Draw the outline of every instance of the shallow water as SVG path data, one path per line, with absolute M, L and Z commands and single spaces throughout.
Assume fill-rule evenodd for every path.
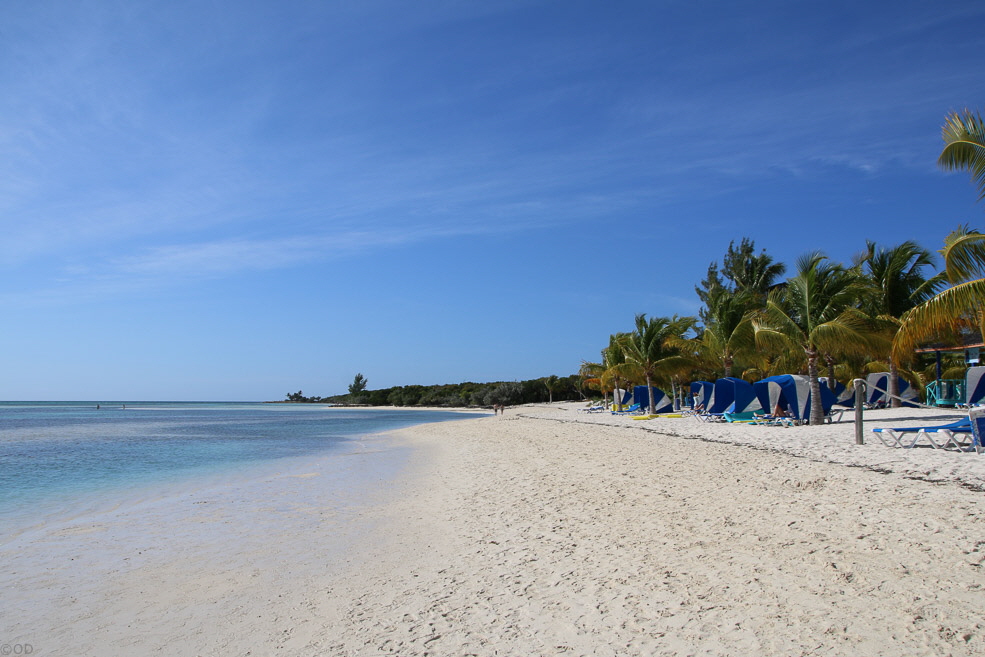
M 466 417 L 463 413 L 389 409 L 349 409 L 281 404 L 128 402 L 104 403 L 62 402 L 17 403 L 0 402 L 0 534 L 14 533 L 46 516 L 72 514 L 113 501 L 162 496 L 168 490 L 187 490 L 247 476 L 258 476 L 295 458 L 314 455 L 342 457 L 362 449 L 361 437 L 414 424 Z M 339 461 L 339 475 L 349 480 L 380 477 L 380 468 L 392 470 L 392 459 L 367 460 L 357 471 Z

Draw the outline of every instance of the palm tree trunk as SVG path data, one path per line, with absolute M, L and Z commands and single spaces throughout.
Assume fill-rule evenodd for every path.
M 823 423 L 824 417 L 824 412 L 821 398 L 820 383 L 818 378 L 817 357 L 817 351 L 812 349 L 807 349 L 806 352 L 808 364 L 808 369 L 809 383 L 811 394 L 810 424 L 815 425 L 819 425 Z
M 654 414 L 655 406 L 655 401 L 653 389 L 650 376 L 647 373 L 646 378 L 646 383 L 648 392 L 649 400 L 649 409 L 648 414 Z
M 733 360 L 731 356 L 726 354 L 723 358 L 724 372 L 724 377 L 726 378 L 731 377 L 731 371 L 733 363 Z
M 889 361 L 889 377 L 888 390 L 890 397 L 890 408 L 898 408 L 902 406 L 899 396 L 899 377 L 898 368 L 894 359 L 890 358 Z
M 828 387 L 833 393 L 835 386 L 835 360 L 830 354 L 826 354 L 825 357 L 826 363 L 828 367 Z

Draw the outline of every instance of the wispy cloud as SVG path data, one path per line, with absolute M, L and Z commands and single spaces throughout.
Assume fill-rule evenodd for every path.
M 264 238 L 223 238 L 207 241 L 134 248 L 131 253 L 94 258 L 83 263 L 67 264 L 19 290 L 0 294 L 5 303 L 15 305 L 56 304 L 79 304 L 102 298 L 173 288 L 180 288 L 188 284 L 239 276 L 247 273 L 283 270 L 330 262 L 373 252 L 450 239 L 525 230 L 531 227 L 509 222 L 500 223 L 418 226 L 399 229 L 342 231 Z

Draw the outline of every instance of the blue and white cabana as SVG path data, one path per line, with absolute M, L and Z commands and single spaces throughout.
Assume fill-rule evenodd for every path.
M 819 377 L 820 381 L 825 384 L 835 397 L 835 404 L 853 408 L 855 395 L 853 388 L 848 388 L 838 380 L 834 380 L 833 387 L 827 377 Z
M 985 403 L 985 366 L 976 366 L 968 369 L 966 376 L 966 398 L 965 402 L 969 405 L 979 405 Z
M 628 405 L 632 397 L 632 391 L 618 388 L 613 391 L 613 403 L 623 405 Z
M 866 378 L 867 392 L 867 403 L 870 405 L 890 405 L 891 401 L 888 395 L 889 383 L 889 372 L 870 373 Z M 915 407 L 915 404 L 906 402 L 918 402 L 918 396 L 916 390 L 912 389 L 907 381 L 900 377 L 899 380 L 899 396 L 901 397 L 903 406 Z
M 778 406 L 792 417 L 801 422 L 810 418 L 811 396 L 809 377 L 801 375 L 780 375 L 766 378 L 753 384 L 760 404 L 764 408 L 771 412 Z M 828 414 L 836 400 L 835 396 L 829 389 L 825 382 L 821 380 L 821 400 L 824 413 Z
M 673 411 L 673 401 L 665 392 L 658 388 L 652 387 L 654 398 L 654 413 L 667 413 Z M 641 411 L 649 411 L 649 393 L 646 386 L 635 386 L 633 393 L 633 403 L 639 405 Z
M 703 405 L 704 408 L 708 408 L 713 394 L 714 384 L 706 381 L 695 381 L 690 384 L 690 391 L 693 401 L 693 406 Z
M 727 412 L 734 413 L 744 413 L 762 410 L 761 406 L 752 385 L 744 380 L 733 377 L 717 379 L 713 390 L 711 403 L 707 405 L 707 412 L 715 414 Z

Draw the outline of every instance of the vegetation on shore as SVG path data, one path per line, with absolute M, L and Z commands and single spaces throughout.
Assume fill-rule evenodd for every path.
M 890 394 L 896 394 L 900 375 L 921 390 L 937 375 L 933 354 L 919 354 L 917 346 L 955 347 L 980 342 L 985 331 L 985 234 L 961 225 L 945 238 L 942 250 L 943 272 L 932 273 L 935 262 L 932 253 L 909 240 L 890 247 L 869 241 L 850 266 L 833 262 L 820 252 L 807 253 L 797 260 L 794 275 L 784 280 L 785 267 L 764 251 L 757 253 L 752 238 L 730 244 L 721 266 L 713 262 L 696 291 L 703 304 L 698 318 L 637 317 L 635 331 L 612 334 L 599 362 L 584 362 L 581 371 L 588 385 L 604 393 L 616 388 L 651 382 L 675 393 L 687 382 L 735 375 L 752 382 L 776 374 L 807 374 L 812 391 L 811 423 L 822 421 L 819 377 L 824 374 L 845 384 L 872 371 L 890 371 Z M 944 168 L 968 170 L 985 200 L 985 124 L 980 115 L 967 111 L 949 115 L 942 131 L 945 146 L 938 163 Z M 951 355 L 943 378 L 959 378 L 965 372 L 963 357 Z M 655 338 L 654 327 L 674 325 L 678 328 Z M 643 344 L 647 353 L 661 356 L 641 356 Z
M 486 407 L 500 404 L 508 406 L 521 404 L 585 399 L 585 395 L 582 391 L 582 377 L 577 375 L 563 376 L 553 375 L 532 380 L 483 383 L 466 382 L 456 384 L 399 386 L 374 390 L 364 389 L 346 394 L 324 397 L 306 396 L 300 391 L 287 394 L 287 401 L 349 405 L 395 406 L 466 407 Z

